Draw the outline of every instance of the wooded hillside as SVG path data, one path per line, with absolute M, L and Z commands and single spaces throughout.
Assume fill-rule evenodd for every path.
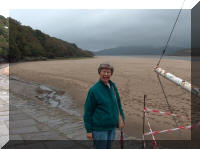
M 43 33 L 39 30 L 35 30 L 33 29 L 29 26 L 25 26 L 21 25 L 21 23 L 11 18 L 7 18 L 7 19 L 2 16 L 0 16 L 0 58 L 10 62 L 15 62 L 23 60 L 23 61 L 36 60 L 42 60 L 58 58 L 84 57 L 92 57 L 93 53 L 89 51 L 85 51 L 77 47 L 75 43 L 70 43 L 50 36 L 44 33 Z M 8 32 L 9 34 L 9 39 L 8 36 Z M 8 42 L 9 44 L 9 49 L 8 46 Z M 9 21 L 9 25 L 8 27 L 8 23 Z

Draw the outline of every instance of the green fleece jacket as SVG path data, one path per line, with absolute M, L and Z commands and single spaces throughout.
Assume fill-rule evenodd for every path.
M 93 131 L 101 131 L 110 130 L 116 127 L 118 123 L 118 107 L 117 107 L 119 104 L 119 110 L 124 120 L 125 118 L 122 108 L 119 94 L 116 85 L 111 81 L 109 81 L 110 87 L 110 88 L 106 85 L 100 80 L 98 82 L 91 87 L 88 93 L 84 107 L 84 122 L 87 133 L 89 133 Z M 116 99 L 117 96 L 117 101 Z

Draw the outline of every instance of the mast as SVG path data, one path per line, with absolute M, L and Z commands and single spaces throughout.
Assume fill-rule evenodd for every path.
M 200 88 L 193 88 L 191 84 L 188 82 L 170 73 L 165 71 L 164 69 L 157 67 L 155 67 L 154 70 L 157 74 L 162 76 L 168 80 L 172 82 L 181 87 L 187 91 L 199 97 L 200 97 Z

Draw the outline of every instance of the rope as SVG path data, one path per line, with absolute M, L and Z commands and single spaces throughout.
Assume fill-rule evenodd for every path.
M 178 21 L 178 19 L 180 15 L 183 8 L 183 7 L 185 0 L 184 0 L 182 4 L 181 9 L 179 11 L 178 15 L 174 24 L 171 31 L 165 46 L 163 51 L 162 52 L 160 59 L 158 61 L 156 66 L 158 67 L 161 61 L 161 60 L 165 53 L 168 46 L 170 40 L 173 32 Z
M 163 85 L 160 79 L 159 75 L 157 75 L 161 88 L 163 93 L 166 100 L 167 105 L 170 112 L 171 113 L 173 114 L 173 111 L 168 101 L 168 99 L 165 92 Z M 173 117 L 173 119 L 176 125 L 177 128 L 178 126 L 177 121 L 175 117 Z M 183 139 L 182 136 L 181 131 L 179 131 L 180 138 Z
M 171 38 L 176 25 L 180 16 L 181 12 L 182 11 L 185 0 L 183 0 L 182 4 L 181 9 L 180 9 L 174 24 L 171 31 L 165 46 L 161 54 L 160 58 L 157 63 L 156 67 L 158 67 L 161 61 L 161 60 L 163 57 L 165 53 L 168 46 L 169 42 Z M 168 99 L 166 95 L 165 91 L 160 79 L 159 75 L 157 75 L 162 91 L 166 100 L 166 102 L 168 106 L 169 111 L 173 114 L 173 111 L 168 101 Z M 178 127 L 177 121 L 176 120 L 174 116 L 173 119 L 177 127 Z M 182 140 L 182 138 L 181 131 L 178 132 L 180 132 L 179 134 Z

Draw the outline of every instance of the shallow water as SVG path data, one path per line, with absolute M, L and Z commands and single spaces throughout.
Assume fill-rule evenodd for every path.
M 59 95 L 60 92 L 64 92 L 57 89 L 53 89 L 45 85 L 38 84 L 31 82 L 27 82 L 18 78 L 14 77 L 11 77 L 10 88 L 11 88 L 11 92 L 17 92 L 17 94 L 21 94 L 27 96 L 32 96 L 33 98 L 37 97 L 35 98 L 39 101 L 42 101 L 43 104 L 50 105 L 55 108 L 59 108 L 71 115 L 78 116 L 76 117 L 81 117 L 81 112 L 80 114 L 79 110 L 75 104 L 72 99 L 66 92 L 62 95 Z M 38 90 L 40 87 L 40 92 L 38 92 Z M 17 85 L 17 90 L 16 88 Z M 48 90 L 48 94 L 47 92 Z
M 129 57 L 130 58 L 132 57 L 135 58 L 133 57 L 138 58 L 154 58 L 159 60 L 160 56 L 161 55 L 134 55 L 132 56 L 111 56 L 114 57 Z M 163 56 L 163 59 L 167 59 L 180 60 L 184 60 L 191 61 L 191 56 Z

